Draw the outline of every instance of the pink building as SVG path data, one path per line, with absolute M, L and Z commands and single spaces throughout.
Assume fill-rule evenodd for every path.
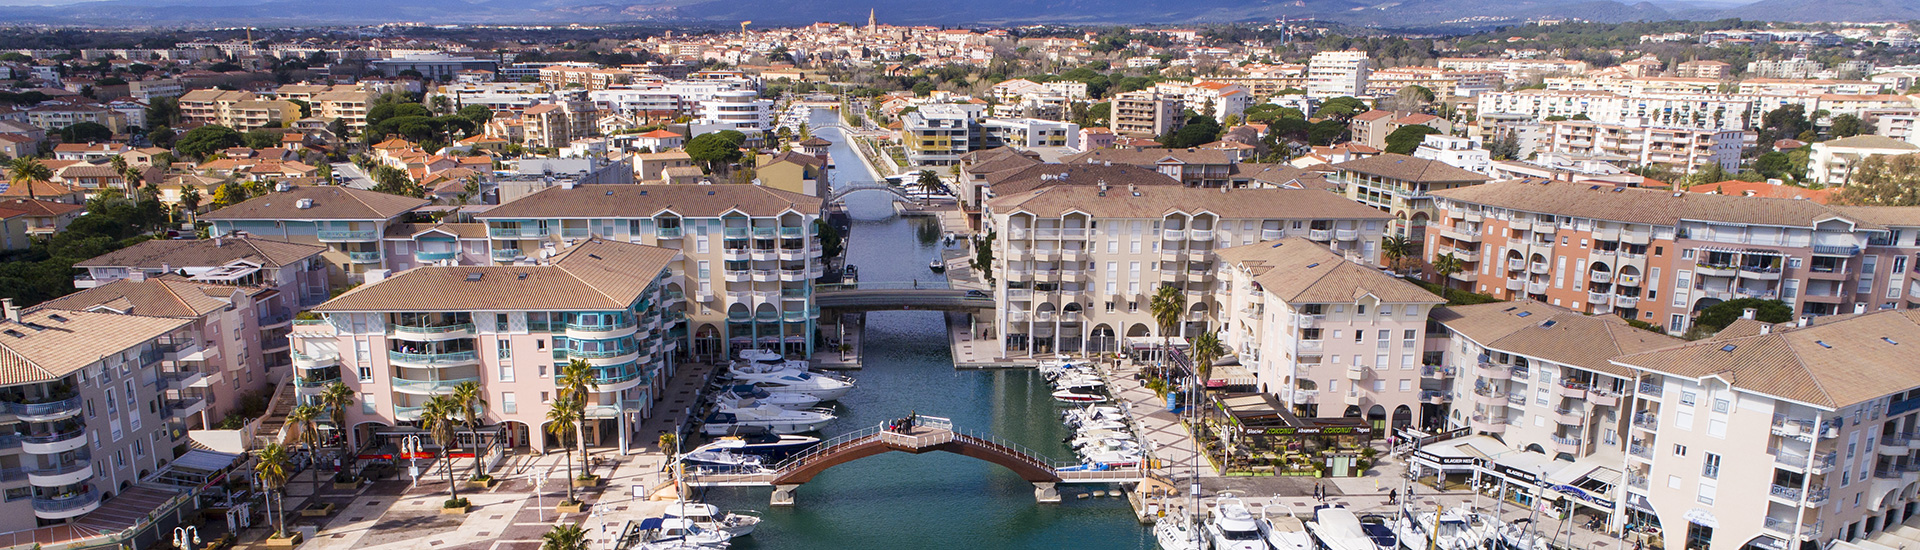
M 542 429 L 549 404 L 558 397 L 554 382 L 561 368 L 576 359 L 591 364 L 599 384 L 587 402 L 586 444 L 628 448 L 641 419 L 648 417 L 662 385 L 671 375 L 675 342 L 665 336 L 684 320 L 684 302 L 664 292 L 672 276 L 667 267 L 681 255 L 677 250 L 591 238 L 554 256 L 550 263 L 536 265 L 419 267 L 370 282 L 313 309 L 325 318 L 294 325 L 296 383 L 303 400 L 336 381 L 354 389 L 357 405 L 348 415 L 348 437 L 356 447 L 381 443 L 386 433 L 411 431 L 427 398 L 448 393 L 464 381 L 480 384 L 488 404 L 483 435 L 504 442 L 506 448 L 529 447 L 544 450 L 556 444 Z

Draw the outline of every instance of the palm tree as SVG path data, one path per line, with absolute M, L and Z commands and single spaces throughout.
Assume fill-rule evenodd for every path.
M 1400 235 L 1389 235 L 1382 240 L 1382 254 L 1387 258 L 1387 267 L 1397 273 L 1400 269 L 1399 262 L 1412 255 L 1413 251 L 1412 242 Z
M 28 157 L 14 158 L 9 164 L 9 184 L 25 186 L 28 198 L 37 200 L 32 183 L 38 181 L 49 181 L 53 176 L 52 171 L 36 159 Z
M 346 421 L 347 408 L 356 403 L 355 395 L 351 388 L 340 382 L 335 382 L 325 387 L 315 398 L 319 406 L 327 410 L 335 431 L 340 437 L 341 453 L 343 466 L 351 466 L 344 463 L 348 454 L 346 447 L 348 443 L 346 437 L 347 428 Z
M 314 483 L 319 483 L 318 450 L 319 438 L 317 421 L 322 412 L 320 408 L 310 404 L 302 404 L 294 408 L 287 417 L 287 422 L 295 427 L 298 431 L 298 439 L 307 449 L 310 455 L 315 461 L 313 469 Z
M 930 202 L 933 194 L 937 193 L 944 187 L 940 178 L 937 173 L 932 170 L 921 170 L 918 175 L 917 185 L 921 190 L 927 194 L 927 201 Z
M 1225 354 L 1226 349 L 1220 340 L 1216 331 L 1208 331 L 1196 335 L 1191 342 L 1191 357 L 1194 363 L 1196 375 L 1203 382 L 1208 379 L 1214 362 Z
M 585 415 L 585 408 L 590 397 L 589 392 L 598 389 L 599 383 L 591 364 L 582 359 L 574 359 L 561 369 L 555 383 L 561 397 L 570 398 L 569 402 L 574 409 L 578 426 L 577 433 L 584 434 L 586 430 L 584 425 Z M 587 466 L 588 454 L 583 437 L 578 437 L 583 463 L 583 474 L 589 473 Z
M 125 175 L 128 171 L 128 164 L 124 157 L 120 155 L 116 155 L 110 158 L 110 165 L 114 171 L 116 173 Z
M 567 456 L 563 463 L 567 464 L 568 478 L 567 485 L 568 491 L 567 502 L 574 502 L 573 481 L 573 472 L 571 464 L 572 439 L 579 432 L 576 423 L 581 421 L 582 415 L 570 397 L 563 395 L 551 403 L 546 415 L 547 420 L 546 431 L 557 439 Z
M 481 472 L 482 452 L 488 445 L 482 445 L 477 429 L 483 420 L 488 407 L 484 392 L 476 382 L 466 381 L 455 386 L 450 397 L 458 406 L 457 410 L 475 445 L 474 464 L 475 480 L 485 475 Z
M 1162 359 L 1169 358 L 1172 349 L 1170 341 L 1173 333 L 1179 330 L 1181 321 L 1186 309 L 1186 297 L 1182 289 L 1169 285 L 1162 285 L 1150 301 L 1150 313 L 1157 324 L 1163 337 Z
M 677 435 L 673 433 L 663 433 L 659 436 L 657 441 L 660 451 L 671 459 L 674 454 L 677 441 Z
M 458 422 L 460 404 L 449 395 L 434 395 L 423 404 L 420 415 L 420 423 L 441 448 L 440 454 L 445 466 L 449 483 L 450 501 L 458 501 L 457 486 L 453 477 L 451 451 L 454 446 L 455 432 Z
M 587 550 L 584 530 L 577 524 L 569 523 L 555 526 L 542 536 L 541 550 Z
M 198 207 L 201 204 L 203 197 L 198 188 L 190 184 L 184 186 L 180 200 L 180 205 L 187 211 L 189 221 L 193 220 L 196 216 Z
M 285 448 L 278 443 L 270 443 L 257 452 L 255 470 L 260 476 L 260 480 L 268 491 L 278 494 L 283 490 L 288 477 L 290 458 Z M 275 538 L 285 538 L 284 508 L 278 510 L 275 532 Z
M 1464 263 L 1450 252 L 1436 258 L 1432 267 L 1438 276 L 1443 299 L 1450 299 L 1449 293 L 1451 289 L 1450 275 L 1464 271 Z

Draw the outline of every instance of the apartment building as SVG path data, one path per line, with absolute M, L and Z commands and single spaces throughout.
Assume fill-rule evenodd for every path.
M 0 215 L 7 218 L 7 242 L 0 244 L 0 250 L 24 249 L 29 247 L 31 238 L 48 238 L 62 231 L 72 222 L 86 213 L 83 205 L 71 204 L 28 198 L 10 198 L 0 200 Z
M 953 105 L 936 104 L 925 106 L 902 117 L 900 130 L 909 166 L 946 166 L 958 164 L 962 155 L 974 149 L 971 145 L 972 117 L 967 111 Z
M 283 100 L 298 100 L 307 102 L 311 108 L 310 117 L 321 119 L 338 119 L 353 133 L 363 132 L 366 125 L 366 114 L 377 94 L 361 85 L 311 85 L 297 84 L 282 86 L 274 92 L 277 98 Z
M 1861 541 L 1879 533 L 1901 529 L 1920 505 L 1910 486 L 1920 478 L 1920 465 L 1910 449 L 1920 417 L 1920 374 L 1905 346 L 1920 338 L 1920 313 L 1909 309 L 1777 325 L 1743 320 L 1716 335 L 1700 341 L 1616 357 L 1611 362 L 1641 378 L 1635 392 L 1626 464 L 1626 510 L 1638 521 L 1649 521 L 1693 547 L 1709 550 L 1762 549 L 1779 550 L 1827 545 L 1835 541 Z
M 1372 63 L 1364 50 L 1348 50 L 1344 51 L 1325 51 L 1317 53 L 1309 60 L 1308 67 L 1307 96 L 1315 98 L 1326 98 L 1361 95 L 1366 91 Z
M 124 133 L 127 129 L 127 121 L 125 115 L 117 111 L 95 104 L 79 104 L 48 101 L 24 110 L 25 122 L 46 131 L 56 131 L 78 123 L 89 122 L 105 126 L 116 133 Z
M 1575 155 L 1613 155 L 1625 158 L 1635 165 L 1661 164 L 1688 171 L 1705 164 L 1718 164 L 1722 169 L 1733 172 L 1738 170 L 1746 132 L 1742 130 L 1652 126 L 1584 121 L 1556 121 L 1546 123 L 1545 151 Z
M 1442 386 L 1450 383 L 1453 406 L 1440 433 L 1475 435 L 1424 446 L 1413 454 L 1412 469 L 1462 475 L 1496 486 L 1499 495 L 1542 507 L 1550 514 L 1570 513 L 1599 518 L 1607 529 L 1617 531 L 1625 523 L 1660 525 L 1643 499 L 1632 499 L 1624 490 L 1634 478 L 1644 490 L 1644 477 L 1622 476 L 1632 468 L 1626 453 L 1642 451 L 1628 444 L 1654 425 L 1643 416 L 1634 416 L 1638 396 L 1647 392 L 1642 373 L 1613 362 L 1616 357 L 1685 344 L 1684 340 L 1632 327 L 1619 318 L 1588 315 L 1538 302 L 1526 300 L 1435 308 L 1430 326 L 1439 329 L 1429 342 L 1431 365 L 1422 369 Z M 1463 446 L 1479 451 L 1478 456 L 1460 456 Z
M 1695 312 L 1738 296 L 1782 300 L 1803 315 L 1825 315 L 1902 307 L 1910 256 L 1919 251 L 1920 217 L 1903 209 L 1831 207 L 1809 201 L 1648 190 L 1595 184 L 1536 180 L 1511 180 L 1435 193 L 1444 222 L 1423 251 L 1428 260 L 1450 253 L 1465 264 L 1448 284 L 1507 299 L 1528 298 L 1591 314 L 1614 314 L 1659 325 L 1675 335 L 1689 329 Z
M 557 66 L 538 68 L 539 82 L 550 89 L 560 90 L 570 88 L 592 90 L 603 90 L 616 86 L 625 85 L 631 82 L 633 74 L 622 70 L 593 68 L 589 67 Z
M 754 185 L 582 185 L 551 187 L 474 216 L 488 227 L 491 259 L 500 264 L 523 263 L 553 256 L 567 243 L 594 237 L 680 250 L 682 257 L 671 266 L 680 279 L 667 283 L 667 295 L 686 301 L 691 337 L 690 353 L 696 360 L 715 361 L 733 357 L 736 349 L 779 348 L 799 356 L 810 355 L 819 311 L 812 298 L 812 281 L 825 274 L 815 222 L 821 218 L 823 199 Z
M 1228 187 L 1238 175 L 1243 188 L 1247 177 L 1240 175 L 1236 162 L 1226 151 L 1206 149 L 1116 148 L 1095 150 L 1068 156 L 1061 159 L 1061 164 L 1097 164 L 1106 165 L 1119 164 L 1151 170 L 1179 181 L 1183 185 L 1203 187 Z
M 1445 302 L 1431 292 L 1366 264 L 1357 263 L 1305 236 L 1290 237 L 1221 249 L 1218 254 L 1222 310 L 1219 315 L 1222 342 L 1239 357 L 1241 365 L 1251 370 L 1261 392 L 1277 395 L 1302 417 L 1364 417 L 1383 425 L 1390 420 L 1394 428 L 1431 426 L 1445 416 L 1450 395 L 1424 377 L 1426 325 L 1429 309 Z
M 1442 134 L 1433 134 L 1424 137 L 1421 145 L 1413 153 L 1413 157 L 1439 161 L 1451 166 L 1479 174 L 1488 174 L 1491 169 L 1490 151 L 1482 148 L 1480 138 L 1451 136 Z
M 1168 176 L 1131 167 L 1076 165 L 1039 165 L 1031 180 L 1017 182 L 1029 191 L 999 193 L 987 200 L 982 223 L 999 235 L 994 244 L 995 269 L 1007 284 L 995 290 L 998 318 L 994 322 L 1002 356 L 1039 356 L 1044 354 L 1116 351 L 1131 343 L 1156 344 L 1163 331 L 1151 317 L 1149 301 L 1163 285 L 1180 289 L 1186 294 L 1188 311 L 1172 336 L 1184 337 L 1219 328 L 1229 314 L 1222 301 L 1217 251 L 1225 247 L 1278 239 L 1288 234 L 1303 235 L 1361 263 L 1375 266 L 1386 215 L 1323 191 L 1299 189 L 1242 189 L 1186 187 Z M 1008 190 L 1016 182 L 1001 182 Z
M 1534 76 L 1554 74 L 1574 74 L 1585 73 L 1590 67 L 1587 62 L 1557 59 L 1485 58 L 1440 58 L 1437 64 L 1440 69 L 1455 71 L 1490 71 L 1502 73 L 1508 80 L 1525 80 Z
M 362 281 L 370 270 L 391 269 L 381 243 L 390 226 L 407 221 L 402 217 L 430 201 L 341 186 L 294 186 L 283 192 L 275 192 L 201 215 L 198 219 L 212 223 L 210 234 L 228 236 L 239 233 L 250 238 L 323 246 L 322 258 L 339 269 L 327 270 L 330 285 L 339 286 Z
M 1348 198 L 1388 213 L 1394 220 L 1386 232 L 1417 242 L 1425 240 L 1428 225 L 1432 224 L 1438 214 L 1432 193 L 1445 190 L 1479 185 L 1491 180 L 1488 176 L 1451 166 L 1444 162 L 1391 153 L 1382 154 L 1333 164 L 1335 172 L 1328 180 L 1339 186 Z
M 203 89 L 185 93 L 178 100 L 183 122 L 194 124 L 215 124 L 242 131 L 264 128 L 277 128 L 300 118 L 300 107 L 288 100 L 267 100 L 252 92 Z
M 204 407 L 204 400 L 192 390 L 171 389 L 162 371 L 182 355 L 196 352 L 198 338 L 187 319 L 43 308 L 23 312 L 6 299 L 0 326 L 0 366 L 8 375 L 0 391 L 6 412 L 4 436 L 0 436 L 0 485 L 9 497 L 5 508 L 13 512 L 0 516 L 0 530 L 12 532 L 63 524 L 99 509 L 106 498 L 144 490 L 135 485 L 175 458 L 174 449 L 186 442 L 184 418 Z
M 709 98 L 700 102 L 701 112 L 700 124 L 717 125 L 752 136 L 771 131 L 774 126 L 774 101 L 760 98 L 756 90 L 729 90 L 715 93 Z
M 349 442 L 359 445 L 384 429 L 417 423 L 425 401 L 468 381 L 481 385 L 488 403 L 482 437 L 504 442 L 506 448 L 530 447 L 545 452 L 558 443 L 539 429 L 556 394 L 555 380 L 561 368 L 576 360 L 588 362 L 598 385 L 590 390 L 583 438 L 587 445 L 619 447 L 624 453 L 642 434 L 637 433 L 676 363 L 671 359 L 685 337 L 683 299 L 668 295 L 679 250 L 588 237 L 554 255 L 549 263 L 530 265 L 420 267 L 360 286 L 314 309 L 325 320 L 301 323 L 295 329 L 297 385 L 303 397 L 337 381 L 355 390 L 359 406 L 347 412 Z
M 1163 82 L 1155 85 L 1154 90 L 1163 96 L 1176 98 L 1197 112 L 1212 117 L 1217 121 L 1224 120 L 1231 116 L 1240 114 L 1255 101 L 1253 95 L 1243 86 L 1232 83 L 1197 79 L 1191 82 Z
M 1808 174 L 1813 181 L 1827 185 L 1845 185 L 1850 182 L 1855 168 L 1863 161 L 1874 156 L 1894 156 L 1920 153 L 1920 144 L 1877 135 L 1863 135 L 1814 143 L 1809 157 Z
M 1030 118 L 986 118 L 977 123 L 977 139 L 969 139 L 970 148 L 981 149 L 1010 146 L 1026 149 L 1047 147 L 1080 150 L 1080 127 L 1076 123 Z
M 1743 130 L 1757 125 L 1766 112 L 1784 103 L 1812 103 L 1803 99 L 1778 97 L 1776 101 L 1763 101 L 1755 96 L 1709 94 L 1623 94 L 1601 91 L 1520 90 L 1508 92 L 1488 92 L 1477 97 L 1478 113 L 1517 115 L 1533 120 L 1543 120 L 1547 118 L 1584 116 L 1594 122 L 1611 123 L 1639 122 L 1644 125 L 1736 130 Z
M 1725 62 L 1713 60 L 1692 60 L 1676 64 L 1675 76 L 1682 78 L 1725 80 L 1732 78 L 1732 65 Z
M 1420 113 L 1401 113 L 1383 110 L 1371 110 L 1354 116 L 1350 121 L 1349 126 L 1351 141 L 1378 149 L 1387 147 L 1386 138 L 1394 132 L 1404 127 L 1417 125 L 1429 127 L 1444 134 L 1452 132 L 1452 124 L 1449 120 L 1432 115 Z
M 1117 135 L 1153 139 L 1184 127 L 1183 104 L 1175 98 L 1167 97 L 1147 89 L 1115 95 L 1111 102 L 1110 117 L 1110 129 Z

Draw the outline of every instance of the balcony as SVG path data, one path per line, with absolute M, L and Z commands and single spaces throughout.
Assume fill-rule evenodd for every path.
M 389 324 L 389 332 L 404 339 L 418 340 L 425 339 L 435 339 L 435 337 L 463 337 L 472 335 L 475 326 L 471 323 L 462 323 L 437 326 L 405 326 L 397 324 Z
M 1298 351 L 1302 353 L 1320 353 L 1323 349 L 1323 340 L 1298 340 L 1297 345 Z
M 1334 232 L 1334 239 L 1341 241 L 1350 241 L 1357 240 L 1359 236 L 1359 232 L 1357 230 L 1349 229 L 1336 229 Z
M 1579 439 L 1556 436 L 1550 436 L 1555 451 L 1577 455 L 1581 452 L 1582 443 Z
M 1454 367 L 1432 365 L 1426 365 L 1421 367 L 1420 374 L 1422 378 L 1444 379 L 1454 376 Z
M 749 249 L 742 247 L 737 248 L 733 247 L 728 247 L 722 249 L 721 256 L 724 261 L 746 261 L 751 259 L 751 252 Z
M 1768 531 L 1790 537 L 1795 536 L 1797 529 L 1799 538 L 1806 539 L 1818 539 L 1822 534 L 1822 522 L 1816 522 L 1812 524 L 1799 524 L 1791 520 L 1767 516 L 1764 522 L 1764 528 Z
M 1321 241 L 1331 241 L 1333 236 L 1333 231 L 1324 229 L 1311 229 L 1308 233 L 1308 237 L 1310 240 Z
M 18 416 L 20 420 L 31 421 L 49 421 L 76 415 L 80 412 L 83 401 L 80 395 L 75 395 L 30 403 L 4 403 L 4 411 Z
M 1639 298 L 1635 296 L 1623 295 L 1615 295 L 1613 298 L 1613 305 L 1620 308 L 1636 308 Z
M 544 227 L 489 227 L 489 236 L 493 238 L 506 239 L 537 239 L 546 237 L 550 231 Z
M 1358 381 L 1366 379 L 1369 374 L 1369 370 L 1366 366 L 1354 365 L 1347 368 L 1347 377 L 1349 380 Z
M 477 364 L 478 360 L 476 352 L 468 351 L 441 353 L 407 353 L 396 351 L 389 351 L 388 356 L 391 363 L 420 366 L 441 367 Z
M 1526 280 L 1519 278 L 1511 278 L 1506 280 L 1505 287 L 1509 292 L 1518 292 L 1524 289 L 1526 284 Z
M 1261 234 L 1260 241 L 1268 241 L 1281 239 L 1285 237 L 1285 231 L 1280 229 L 1262 229 Z
M 1860 255 L 1862 249 L 1858 246 L 1852 245 L 1825 245 L 1815 244 L 1811 246 L 1815 255 L 1849 257 Z
M 171 399 L 165 400 L 169 415 L 175 417 L 189 417 L 206 409 L 207 404 L 204 398 L 199 396 L 190 396 L 179 399 Z
M 1186 240 L 1186 231 L 1181 229 L 1167 229 L 1162 231 L 1162 236 L 1164 240 L 1173 241 L 1181 241 Z
M 415 260 L 421 262 L 430 262 L 454 260 L 459 255 L 458 251 L 433 251 L 419 250 L 414 253 Z
M 1476 415 L 1471 418 L 1472 422 L 1472 428 L 1478 431 L 1496 434 L 1503 433 L 1507 423 L 1502 419 L 1494 418 L 1484 415 Z
M 663 240 L 670 239 L 681 239 L 684 235 L 684 229 L 681 227 L 656 227 L 655 232 L 656 237 Z
M 90 489 L 83 492 L 53 497 L 34 496 L 32 500 L 32 507 L 37 518 L 52 520 L 66 519 L 84 515 L 99 508 L 101 503 L 101 494 Z
M 779 271 L 779 279 L 784 282 L 803 282 L 808 279 L 807 272 L 803 269 L 783 269 Z
M 1564 382 L 1559 384 L 1556 390 L 1556 395 L 1571 399 L 1586 399 L 1589 387 L 1585 384 L 1574 382 Z
M 321 242 L 367 242 L 377 240 L 378 232 L 371 230 L 321 230 L 316 232 L 316 239 Z
M 1634 414 L 1631 422 L 1634 427 L 1654 431 L 1658 429 L 1659 422 L 1657 415 L 1643 412 Z
M 1805 441 L 1813 441 L 1816 435 L 1821 439 L 1830 439 L 1838 437 L 1841 425 L 1840 421 L 1830 420 L 1820 423 L 1817 428 L 1813 420 L 1802 418 L 1794 418 L 1776 413 L 1770 433 L 1784 437 L 1789 437 Z
M 1784 448 L 1773 448 L 1771 452 L 1775 464 L 1797 472 L 1804 469 L 1806 473 L 1815 475 L 1824 474 L 1830 472 L 1836 463 L 1837 454 L 1832 451 L 1817 453 L 1810 457 L 1804 452 L 1791 450 Z
M 1628 454 L 1629 456 L 1651 461 L 1653 457 L 1651 448 L 1640 444 L 1631 444 L 1628 448 Z
M 56 454 L 83 447 L 86 443 L 86 429 L 78 424 L 61 431 L 54 431 L 43 433 L 22 435 L 20 439 L 22 448 L 26 453 L 46 455 Z
M 1492 380 L 1507 380 L 1512 378 L 1512 372 L 1507 366 L 1489 362 L 1481 362 L 1477 364 L 1477 373 L 1482 376 Z
M 381 251 L 350 251 L 346 253 L 351 263 L 377 263 L 381 261 L 382 255 Z
M 1300 328 L 1318 328 L 1325 318 L 1325 315 L 1316 315 L 1296 314 L 1293 319 L 1295 325 Z
M 443 394 L 452 392 L 455 387 L 462 383 L 469 382 L 479 383 L 480 379 L 476 377 L 435 380 L 411 380 L 396 377 L 391 379 L 393 387 L 396 392 L 419 395 Z M 627 353 L 632 353 L 630 349 Z
M 1558 424 L 1569 426 L 1579 426 L 1583 424 L 1585 413 L 1581 409 L 1575 408 L 1560 408 L 1555 410 L 1555 419 Z
M 495 249 L 490 252 L 490 260 L 498 262 L 509 262 L 514 261 L 522 255 L 520 249 Z
M 1588 402 L 1597 407 L 1608 407 L 1617 406 L 1619 402 L 1619 395 L 1613 392 L 1597 388 L 1590 388 L 1587 393 L 1587 398 Z
M 325 387 L 341 381 L 340 377 L 337 373 L 331 376 L 298 376 L 294 377 L 294 385 L 299 388 L 314 388 Z
M 1610 294 L 1605 292 L 1588 292 L 1588 303 L 1594 305 L 1603 306 L 1610 303 Z
M 1728 264 L 1712 264 L 1703 262 L 1694 264 L 1695 269 L 1698 274 L 1704 276 L 1731 277 L 1735 276 L 1738 270 L 1734 265 Z
M 43 467 L 27 467 L 23 468 L 31 485 L 45 488 L 58 488 L 82 482 L 92 477 L 93 473 L 90 453 L 82 453 L 80 457 L 66 464 L 56 464 Z
M 1877 448 L 1879 454 L 1883 456 L 1904 456 L 1908 454 L 1907 446 L 1910 438 L 1905 434 L 1891 434 L 1889 435 L 1883 435 L 1880 444 Z
M 1436 390 L 1423 390 L 1420 394 L 1420 400 L 1422 403 L 1435 404 L 1443 404 L 1450 401 L 1451 397 L 1448 392 Z
M 1627 477 L 1627 483 L 1629 488 L 1644 491 L 1649 490 L 1649 482 L 1648 478 L 1634 474 L 1628 472 Z
M 1195 229 L 1190 231 L 1189 240 L 1194 241 L 1212 241 L 1214 236 L 1212 230 Z
M 1507 268 L 1511 271 L 1520 271 L 1526 269 L 1527 264 L 1525 260 L 1518 258 L 1511 258 L 1507 260 Z
M 1545 294 L 1548 289 L 1548 284 L 1544 282 L 1528 282 L 1526 285 L 1526 289 L 1529 294 Z
M 1780 269 L 1774 267 L 1760 266 L 1742 266 L 1739 271 L 1738 276 L 1743 279 L 1749 279 L 1763 281 L 1777 281 L 1782 277 Z
M 1543 262 L 1534 262 L 1529 265 L 1529 272 L 1535 274 L 1546 274 L 1549 270 L 1549 265 Z
M 1590 281 L 1599 284 L 1610 284 L 1614 275 L 1610 272 L 1602 271 L 1595 271 L 1590 276 Z

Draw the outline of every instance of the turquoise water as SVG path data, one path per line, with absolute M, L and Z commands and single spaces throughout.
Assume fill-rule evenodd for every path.
M 798 489 L 794 508 L 770 508 L 768 488 L 724 488 L 708 490 L 704 498 L 724 508 L 762 510 L 765 520 L 752 537 L 735 540 L 735 549 L 1153 549 L 1151 535 L 1135 519 L 1123 498 L 1075 499 L 1072 495 L 1106 486 L 1061 486 L 1067 498 L 1059 504 L 1036 504 L 1031 485 L 998 465 L 943 452 L 925 454 L 885 453 L 833 467 Z M 841 418 L 824 430 L 825 437 L 869 427 L 909 413 L 951 418 L 959 428 L 988 431 L 1058 460 L 1074 458 L 1064 441 L 1069 436 L 1045 382 L 1031 370 L 957 371 L 952 367 L 942 314 L 935 312 L 875 312 L 867 315 L 864 369 L 853 373 L 860 387 L 840 403 Z M 855 220 L 849 255 L 865 281 L 940 280 L 926 268 L 939 243 L 921 244 L 912 220 L 893 217 L 880 192 L 850 196 L 849 209 Z M 834 143 L 835 182 L 870 180 L 835 129 L 815 132 Z M 816 113 L 814 125 L 831 120 L 830 113 Z

